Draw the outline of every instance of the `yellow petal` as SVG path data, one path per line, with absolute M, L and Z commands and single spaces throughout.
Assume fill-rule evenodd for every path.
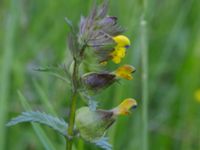
M 121 62 L 121 58 L 117 56 L 113 56 L 112 61 L 117 64 L 119 64 Z
M 128 98 L 126 99 L 117 107 L 112 110 L 113 111 L 115 115 L 128 115 L 132 109 L 136 108 L 137 107 L 137 103 L 136 100 L 135 100 L 131 98 Z
M 116 52 L 118 56 L 122 58 L 126 56 L 125 55 L 126 49 L 122 47 L 121 47 L 117 49 Z
M 123 47 L 116 47 L 114 51 L 111 53 L 112 59 L 113 62 L 117 64 L 120 63 L 122 58 L 125 57 L 126 49 Z
M 133 66 L 127 65 L 125 65 L 120 67 L 114 72 L 117 77 L 122 78 L 129 80 L 132 80 L 133 79 L 132 74 L 132 73 L 136 71 L 136 70 Z
M 113 40 L 117 43 L 117 46 L 123 47 L 130 46 L 130 42 L 129 38 L 123 35 L 118 35 L 114 37 L 113 36 Z

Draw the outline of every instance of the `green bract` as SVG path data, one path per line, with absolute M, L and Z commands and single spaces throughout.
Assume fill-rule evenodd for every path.
M 91 141 L 89 142 L 95 141 L 103 137 L 107 129 L 113 124 L 116 119 L 116 115 L 111 111 L 101 110 L 92 111 L 88 108 L 90 107 L 82 107 L 76 111 L 76 115 L 75 122 L 76 126 L 80 133 L 81 137 L 87 141 Z

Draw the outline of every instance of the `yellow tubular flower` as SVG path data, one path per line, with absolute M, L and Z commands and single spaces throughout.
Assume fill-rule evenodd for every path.
M 113 113 L 116 115 L 126 115 L 130 114 L 131 110 L 136 108 L 137 107 L 137 103 L 136 100 L 135 100 L 131 98 L 128 98 L 126 99 L 117 107 L 113 109 Z
M 117 77 L 122 78 L 129 80 L 132 80 L 133 79 L 132 74 L 132 73 L 136 71 L 136 69 L 132 66 L 128 65 L 124 65 L 120 67 L 113 73 L 117 76 Z
M 126 49 L 127 48 L 130 46 L 130 41 L 126 36 L 122 35 L 118 35 L 118 36 L 113 37 L 113 39 L 116 43 L 117 44 L 114 49 L 115 50 L 111 53 L 112 59 L 112 61 L 117 64 L 118 64 L 122 61 L 120 60 L 125 57 Z

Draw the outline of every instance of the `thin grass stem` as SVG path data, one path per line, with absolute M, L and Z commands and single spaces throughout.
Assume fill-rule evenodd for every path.
M 6 127 L 5 129 L 6 120 L 8 113 L 7 104 L 8 106 L 8 99 L 10 91 L 10 77 L 11 73 L 13 56 L 14 50 L 14 41 L 16 28 L 16 24 L 18 17 L 16 6 L 14 3 L 14 1 L 11 1 L 10 8 L 9 12 L 5 19 L 5 35 L 4 48 L 2 57 L 0 79 L 0 134 L 1 132 L 0 141 L 0 149 L 6 149 L 5 141 L 6 139 Z
M 141 52 L 142 70 L 142 122 L 143 126 L 142 141 L 142 150 L 147 150 L 149 149 L 148 138 L 148 50 L 147 33 L 147 24 L 146 17 L 147 1 L 145 0 L 143 0 L 143 8 L 141 16 L 140 25 L 141 33 L 141 37 L 140 41 L 141 45 Z

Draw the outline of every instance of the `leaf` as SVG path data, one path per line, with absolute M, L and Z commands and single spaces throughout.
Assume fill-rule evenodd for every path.
M 39 125 L 35 123 L 31 123 L 32 126 L 35 132 L 42 144 L 46 150 L 55 150 L 55 148 L 53 144 L 52 143 L 49 138 L 44 131 L 40 126 L 41 125 Z M 28 102 L 27 103 L 27 99 L 24 96 L 19 90 L 18 93 L 18 94 L 20 98 L 20 101 L 26 111 L 31 111 L 31 108 Z
M 28 112 L 22 112 L 22 114 L 21 115 L 17 117 L 12 119 L 12 120 L 7 123 L 7 126 L 11 126 L 15 125 L 19 123 L 28 122 L 36 122 L 47 126 L 53 129 L 62 135 L 65 136 L 67 135 L 67 126 L 68 126 L 66 122 L 63 120 L 44 113 L 42 113 L 38 111 L 34 112 L 35 111 L 32 111 Z
M 112 150 L 112 145 L 108 142 L 108 138 L 106 137 L 102 137 L 102 138 L 93 142 L 95 145 L 105 150 Z
M 58 66 L 55 67 L 53 65 L 52 67 L 50 66 L 42 67 L 34 68 L 35 71 L 44 72 L 51 73 L 49 74 L 61 80 L 66 82 L 68 86 L 69 84 L 70 86 L 70 81 L 69 77 L 70 79 L 70 74 L 67 70 L 65 65 L 62 66 L 62 65 Z M 64 75 L 62 74 L 65 73 Z
M 58 68 L 47 66 L 46 67 L 42 67 L 34 68 L 35 71 L 46 72 L 52 72 L 50 71 L 54 70 Z
M 33 68 L 33 70 L 41 72 L 50 72 L 59 73 L 59 74 L 63 73 L 64 70 L 65 72 L 65 65 L 63 64 L 57 64 L 59 65 L 49 66 L 38 66 L 40 67 Z
M 73 27 L 72 21 L 70 20 L 66 17 L 64 18 L 67 24 L 72 30 L 73 31 L 74 30 Z

